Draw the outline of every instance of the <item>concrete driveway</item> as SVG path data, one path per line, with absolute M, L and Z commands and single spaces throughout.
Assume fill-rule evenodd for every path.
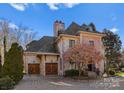
M 89 80 L 91 81 L 85 80 L 74 80 L 60 77 L 54 76 L 50 76 L 44 77 L 40 75 L 25 75 L 23 79 L 23 80 L 20 81 L 19 84 L 15 86 L 15 90 L 93 90 L 108 89 L 124 89 L 124 78 L 120 77 L 116 77 L 115 79 L 115 77 L 109 78 L 102 80 Z

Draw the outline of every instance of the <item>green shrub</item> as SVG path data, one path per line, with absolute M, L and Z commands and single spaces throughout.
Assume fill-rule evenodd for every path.
M 121 68 L 121 71 L 124 72 L 124 68 Z
M 109 74 L 112 75 L 116 74 L 115 73 L 115 71 L 113 70 L 109 70 Z
M 2 65 L 0 61 L 0 79 L 2 76 Z
M 79 71 L 77 70 L 72 69 L 70 70 L 66 70 L 65 72 L 65 76 L 68 77 L 78 76 L 79 75 Z
M 14 88 L 14 84 L 15 84 L 13 80 L 8 76 L 0 78 L 0 90 L 2 90 L 13 89 Z
M 0 61 L 0 73 L 2 69 L 2 65 Z M 0 58 L 0 60 L 1 60 L 1 59 Z
M 124 72 L 118 72 L 120 73 L 116 73 L 115 76 L 124 76 Z
M 0 79 L 2 77 L 2 73 L 0 71 Z
M 13 43 L 11 47 L 8 52 L 7 52 L 5 56 L 5 60 L 2 71 L 3 76 L 7 76 L 6 75 L 10 77 L 10 78 L 14 80 L 15 83 L 18 83 L 23 77 L 23 51 L 22 47 L 17 44 L 18 43 Z

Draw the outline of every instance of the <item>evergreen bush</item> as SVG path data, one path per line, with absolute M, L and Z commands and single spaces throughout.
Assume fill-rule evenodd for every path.
M 2 76 L 2 64 L 0 62 L 0 79 Z
M 5 56 L 5 60 L 2 71 L 3 76 L 6 76 L 7 75 L 14 80 L 15 83 L 18 83 L 23 77 L 23 51 L 22 47 L 17 44 L 18 43 L 13 43 L 10 49 L 6 54 Z
M 0 90 L 2 90 L 13 89 L 14 88 L 14 84 L 15 84 L 13 80 L 8 76 L 0 78 Z
M 115 70 L 109 70 L 109 74 L 111 75 L 115 75 Z

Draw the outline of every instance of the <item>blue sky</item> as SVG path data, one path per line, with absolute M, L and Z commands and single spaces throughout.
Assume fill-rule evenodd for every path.
M 53 34 L 53 22 L 56 20 L 62 20 L 65 24 L 66 28 L 67 27 L 71 24 L 72 20 L 80 25 L 84 23 L 88 24 L 91 22 L 93 22 L 95 24 L 98 31 L 102 31 L 105 28 L 110 29 L 114 32 L 120 35 L 121 39 L 124 45 L 124 4 L 0 4 L 0 18 L 4 18 L 10 21 L 12 24 L 17 25 L 23 24 L 25 26 L 31 28 L 29 29 L 33 29 L 33 31 L 38 33 L 36 39 L 38 39 L 45 35 L 52 36 Z

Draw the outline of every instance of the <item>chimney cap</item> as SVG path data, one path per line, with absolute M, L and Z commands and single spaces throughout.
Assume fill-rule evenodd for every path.
M 58 23 L 60 21 L 56 20 L 55 23 Z
M 62 23 L 61 19 L 59 22 L 60 23 Z
M 61 23 L 64 24 L 64 22 Z

